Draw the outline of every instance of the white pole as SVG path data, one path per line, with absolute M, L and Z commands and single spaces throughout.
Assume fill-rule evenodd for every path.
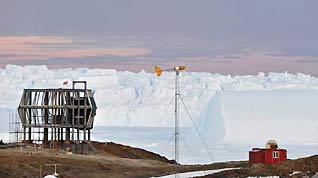
M 58 175 L 56 169 L 57 165 L 55 163 L 55 168 L 54 175 Z
M 174 144 L 175 152 L 175 160 L 177 164 L 179 161 L 179 134 L 180 136 L 179 129 L 179 102 L 178 104 L 180 94 L 179 91 L 179 75 L 180 71 L 185 70 L 186 67 L 184 66 L 177 66 L 172 69 L 163 70 L 161 69 L 157 66 L 155 66 L 155 71 L 158 77 L 160 76 L 163 71 L 169 71 L 174 70 L 176 73 L 175 90 L 175 146 Z M 175 176 L 176 178 L 180 176 L 176 173 Z
M 178 68 L 175 68 L 176 73 L 175 96 L 175 160 L 178 164 L 179 158 L 179 106 L 178 102 L 179 98 L 179 72 Z

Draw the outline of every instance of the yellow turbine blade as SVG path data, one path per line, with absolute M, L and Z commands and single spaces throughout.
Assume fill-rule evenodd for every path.
M 155 71 L 158 77 L 162 74 L 163 70 L 159 67 L 157 66 L 153 67 L 155 68 Z

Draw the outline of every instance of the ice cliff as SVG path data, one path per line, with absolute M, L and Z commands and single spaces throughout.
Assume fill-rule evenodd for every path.
M 314 143 L 318 142 L 318 137 L 315 131 L 318 127 L 318 109 L 318 78 L 303 74 L 274 73 L 240 76 L 235 76 L 207 73 L 183 72 L 180 77 L 180 86 L 181 94 L 193 118 L 207 141 L 214 142 L 255 142 L 259 140 L 263 143 L 264 139 L 273 138 L 286 142 L 299 142 Z M 15 109 L 19 102 L 23 88 L 70 88 L 71 85 L 63 86 L 63 81 L 82 80 L 87 80 L 89 88 L 95 90 L 95 97 L 98 108 L 95 125 L 103 126 L 170 127 L 174 126 L 174 73 L 165 72 L 160 78 L 153 74 L 142 71 L 138 73 L 117 71 L 109 69 L 89 69 L 85 68 L 71 69 L 49 69 L 45 66 L 23 66 L 7 65 L 5 69 L 0 69 L 1 91 L 0 110 L 5 117 L 7 109 Z M 187 115 L 184 108 L 180 105 L 180 122 L 182 127 L 193 127 Z

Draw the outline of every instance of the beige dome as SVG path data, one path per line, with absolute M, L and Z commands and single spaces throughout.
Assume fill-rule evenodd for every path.
M 269 149 L 274 149 L 278 148 L 278 145 L 276 141 L 272 139 L 270 140 L 266 143 L 266 148 Z

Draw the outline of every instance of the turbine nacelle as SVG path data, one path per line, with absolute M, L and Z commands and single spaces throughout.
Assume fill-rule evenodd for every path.
M 178 72 L 186 69 L 186 67 L 184 66 L 177 66 L 171 69 L 164 69 L 164 70 L 159 67 L 160 66 L 155 66 L 154 69 L 155 69 L 155 73 L 156 73 L 158 77 L 160 77 L 163 71 L 176 71 L 178 74 Z

